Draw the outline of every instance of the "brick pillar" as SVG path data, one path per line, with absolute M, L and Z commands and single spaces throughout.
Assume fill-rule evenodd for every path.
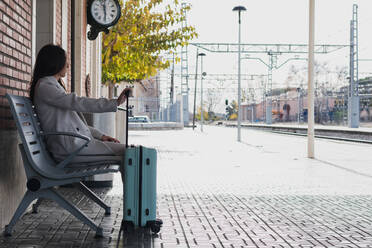
M 75 1 L 75 32 L 74 36 L 75 50 L 75 59 L 74 63 L 75 69 L 75 91 L 77 95 L 81 96 L 85 96 L 85 90 L 86 68 L 86 27 L 87 23 L 86 22 L 86 0 Z

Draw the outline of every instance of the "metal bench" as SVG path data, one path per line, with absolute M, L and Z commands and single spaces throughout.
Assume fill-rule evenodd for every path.
M 23 198 L 9 224 L 5 226 L 5 235 L 10 237 L 13 227 L 17 221 L 32 202 L 37 199 L 37 201 L 33 206 L 33 211 L 37 213 L 37 208 L 40 204 L 43 198 L 54 200 L 62 207 L 91 228 L 96 231 L 96 237 L 103 237 L 103 229 L 95 224 L 92 220 L 56 191 L 55 187 L 68 184 L 74 184 L 87 196 L 104 209 L 107 216 L 111 213 L 111 208 L 107 205 L 93 192 L 85 186 L 82 182 L 84 178 L 95 175 L 114 172 L 118 172 L 121 164 L 117 161 L 105 161 L 105 163 L 97 163 L 84 166 L 74 167 L 69 166 L 72 159 L 75 156 L 90 142 L 90 138 L 79 134 L 66 132 L 57 132 L 47 133 L 42 131 L 38 119 L 31 102 L 28 98 L 24 97 L 7 94 L 7 98 L 22 142 L 19 146 L 27 179 L 27 190 Z M 53 160 L 46 148 L 44 138 L 50 135 L 64 135 L 79 138 L 85 141 L 82 146 L 67 157 L 64 161 L 57 163 Z

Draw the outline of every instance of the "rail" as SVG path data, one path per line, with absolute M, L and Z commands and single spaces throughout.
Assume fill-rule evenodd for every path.
M 360 130 L 351 130 L 344 128 L 329 127 L 323 126 L 325 127 L 315 127 L 315 137 L 321 139 L 325 139 L 342 141 L 349 142 L 369 144 L 372 144 L 372 131 Z M 307 127 L 295 126 L 292 127 L 288 125 L 284 126 L 276 125 L 271 125 L 249 124 L 242 124 L 242 128 L 249 128 L 269 132 L 280 134 L 288 135 L 303 136 L 307 136 Z M 225 127 L 236 127 L 236 123 L 225 123 Z

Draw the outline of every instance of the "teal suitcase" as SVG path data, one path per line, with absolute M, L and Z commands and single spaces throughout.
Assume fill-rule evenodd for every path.
M 157 171 L 156 167 L 157 163 L 157 153 L 155 149 L 141 146 L 128 146 L 125 153 L 124 174 L 124 204 L 123 223 L 122 223 L 124 232 L 129 232 L 137 227 L 146 227 L 150 228 L 152 232 L 157 233 L 159 232 L 162 224 L 161 220 L 156 219 L 156 179 Z
M 123 190 L 124 194 L 123 219 L 121 229 L 125 232 L 130 232 L 139 227 L 145 227 L 150 228 L 153 233 L 158 233 L 163 223 L 162 220 L 156 218 L 156 208 L 157 186 L 156 180 L 157 176 L 157 153 L 155 149 L 142 146 L 128 146 L 128 114 L 129 110 L 128 99 L 126 102 L 126 146 L 123 176 Z

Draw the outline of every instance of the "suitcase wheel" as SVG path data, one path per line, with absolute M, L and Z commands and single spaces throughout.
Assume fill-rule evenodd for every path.
M 133 222 L 129 221 L 122 221 L 122 229 L 124 233 L 133 233 L 134 229 L 134 226 Z
M 160 230 L 161 226 L 158 224 L 152 224 L 150 227 L 151 231 L 154 233 L 158 233 Z
M 149 223 L 151 225 L 149 225 L 152 232 L 156 234 L 157 233 L 159 232 L 162 226 L 163 222 L 161 219 L 156 219 L 156 220 Z
M 156 221 L 155 222 L 161 225 L 163 224 L 163 221 L 160 219 L 156 219 Z

